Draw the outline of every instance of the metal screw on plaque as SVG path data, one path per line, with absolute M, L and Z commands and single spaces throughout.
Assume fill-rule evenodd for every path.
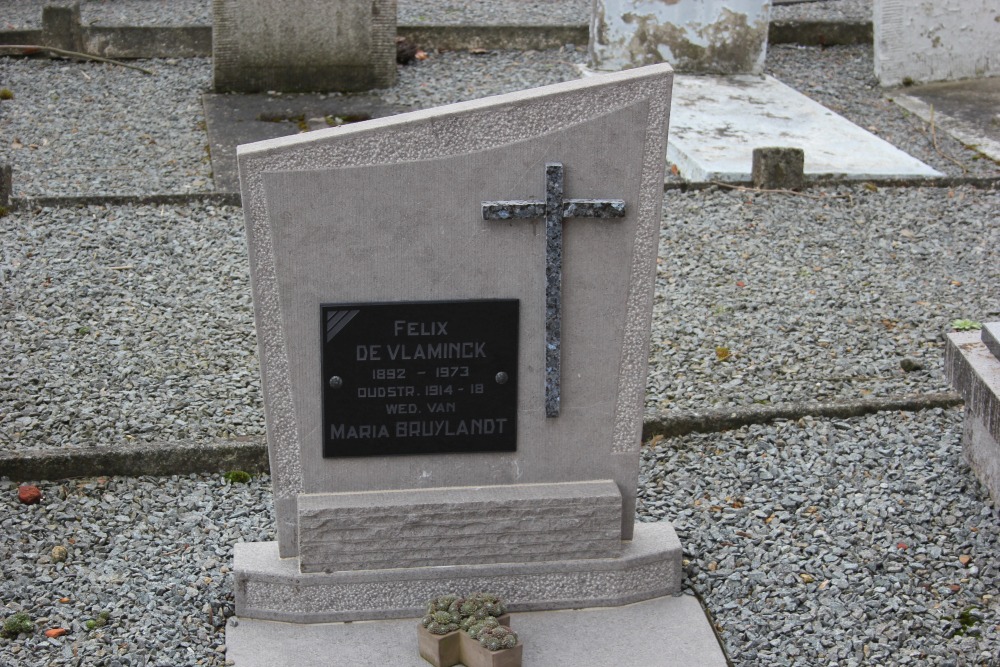
M 332 376 L 328 382 L 330 387 L 334 389 L 338 389 L 342 387 L 344 383 L 342 378 L 339 376 Z
M 506 384 L 509 378 L 508 374 L 505 372 L 498 372 L 495 377 L 496 383 L 501 385 Z

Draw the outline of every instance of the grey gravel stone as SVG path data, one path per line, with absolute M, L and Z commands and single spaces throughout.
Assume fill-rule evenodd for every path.
M 885 413 L 847 420 L 801 420 L 746 427 L 731 432 L 661 440 L 644 449 L 639 488 L 639 520 L 672 519 L 685 548 L 686 583 L 706 602 L 734 665 L 995 665 L 1000 651 L 1000 571 L 995 563 L 1000 541 L 1000 514 L 961 458 L 961 409 L 936 409 L 913 413 Z M 962 565 L 960 556 L 969 556 L 976 569 Z M 766 467 L 773 472 L 766 479 L 758 472 Z
M 803 2 L 781 3 L 772 3 L 771 22 L 822 21 L 849 23 L 871 22 L 873 18 L 873 0 L 816 0 Z
M 2 619 L 22 610 L 36 623 L 36 632 L 14 638 L 0 638 L 0 663 L 7 667 L 63 666 L 151 666 L 223 665 L 224 626 L 234 609 L 232 576 L 229 566 L 235 541 L 273 540 L 269 477 L 263 476 L 245 484 L 228 485 L 220 476 L 189 476 L 184 477 L 87 479 L 40 483 L 46 500 L 34 507 L 16 504 L 16 484 L 0 477 L 0 495 L 6 507 L 0 518 L 0 595 Z M 62 543 L 73 545 L 66 563 L 36 557 Z M 184 519 L 170 526 L 149 519 L 170 513 Z M 67 628 L 67 636 L 48 640 L 43 633 L 47 628 Z M 232 517 L 238 510 L 245 510 L 239 519 Z

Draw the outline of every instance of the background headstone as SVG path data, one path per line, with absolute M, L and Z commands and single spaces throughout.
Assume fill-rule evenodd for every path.
M 214 88 L 216 92 L 355 92 L 391 86 L 395 80 L 395 52 L 396 0 L 288 0 L 281 2 L 266 0 L 213 0 L 213 60 Z
M 613 71 L 667 61 L 679 72 L 722 74 L 757 74 L 762 72 L 766 51 L 771 3 L 767 0 L 676 0 L 672 2 L 661 0 L 593 0 L 589 48 L 591 66 L 598 71 Z
M 1000 4 L 993 0 L 874 0 L 874 34 L 875 74 L 883 86 L 996 76 L 1000 75 Z

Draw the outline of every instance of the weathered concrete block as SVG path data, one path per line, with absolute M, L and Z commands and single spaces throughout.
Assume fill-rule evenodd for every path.
M 995 76 L 1000 75 L 1000 5 L 994 0 L 874 0 L 874 67 L 876 76 L 883 86 Z
M 725 2 L 709 0 L 593 0 L 589 46 L 591 66 L 599 71 L 614 71 L 667 61 L 679 72 L 725 74 L 761 74 L 766 53 L 771 3 L 767 0 L 729 0 Z
M 437 565 L 545 561 L 581 558 L 615 558 L 621 553 L 620 522 L 622 499 L 615 483 L 609 480 L 577 483 L 515 485 L 337 494 L 306 494 L 299 497 L 299 559 L 302 572 L 433 566 Z
M 2 164 L 0 167 L 0 206 L 8 206 L 12 192 L 12 168 L 10 164 Z
M 270 90 L 289 92 L 361 91 L 390 86 L 395 82 L 395 40 L 396 0 L 288 0 L 279 4 L 266 0 L 213 0 L 214 25 L 213 42 L 214 89 L 218 92 L 262 92 Z
M 81 52 L 83 41 L 79 3 L 52 5 L 43 7 L 42 16 L 42 33 L 41 37 L 43 45 L 65 50 Z
M 776 147 L 753 148 L 752 159 L 752 180 L 755 188 L 799 190 L 804 186 L 804 151 L 800 148 Z
M 986 486 L 995 502 L 1000 502 L 1000 361 L 991 348 L 1000 348 L 1000 323 L 986 324 L 982 332 L 962 332 L 949 334 L 946 349 L 946 371 L 949 381 L 965 400 L 965 420 L 963 432 L 963 454 L 980 481 Z

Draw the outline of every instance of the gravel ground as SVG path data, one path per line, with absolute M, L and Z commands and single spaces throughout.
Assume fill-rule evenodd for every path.
M 802 420 L 653 442 L 644 450 L 639 485 L 639 520 L 672 520 L 685 547 L 685 588 L 702 596 L 736 667 L 839 665 L 996 667 L 1000 646 L 1000 515 L 960 458 L 961 409 L 883 414 L 847 420 Z M 16 502 L 16 484 L 0 478 L 0 532 L 0 617 L 26 612 L 37 627 L 33 634 L 0 640 L 0 664 L 12 667 L 60 665 L 113 667 L 223 665 L 224 621 L 233 611 L 231 564 L 233 542 L 273 539 L 269 479 L 265 476 L 245 485 L 229 485 L 215 475 L 183 477 L 90 479 L 41 483 L 44 502 L 30 507 Z M 68 549 L 65 563 L 51 562 L 56 545 Z M 100 617 L 106 611 L 108 624 L 88 631 L 86 622 Z M 47 640 L 42 631 L 65 627 L 67 636 Z
M 773 3 L 771 16 L 771 20 L 776 22 L 813 21 L 829 21 L 855 23 L 872 21 L 873 15 L 873 0 L 818 0 L 809 2 L 795 2 L 787 4 L 781 4 Z
M 238 541 L 274 540 L 270 482 L 267 475 L 245 484 L 228 484 L 218 476 L 82 479 L 41 484 L 43 502 L 29 507 L 18 503 L 16 485 L 0 477 L 2 511 L 0 530 L 0 621 L 24 611 L 36 625 L 37 631 L 11 639 L 0 637 L 0 664 L 9 667 L 71 666 L 80 667 L 169 667 L 224 665 L 224 622 L 233 612 L 232 545 Z M 68 550 L 66 562 L 53 562 L 52 551 L 57 545 Z M 44 630 L 63 627 L 69 633 L 60 638 L 45 638 Z M 105 625 L 87 630 L 87 622 L 98 620 L 103 611 L 108 614 Z
M 703 596 L 736 665 L 923 665 L 996 667 L 999 663 L 1000 514 L 960 459 L 961 409 L 879 414 L 850 420 L 803 420 L 654 442 L 645 452 L 640 483 L 640 520 L 673 520 L 686 548 L 686 588 Z M 667 193 L 659 263 L 648 409 L 668 410 L 944 391 L 942 335 L 953 318 L 995 319 L 1000 315 L 999 192 L 969 188 L 876 188 L 858 184 L 785 197 L 719 189 Z M 84 448 L 132 439 L 151 441 L 261 434 L 263 426 L 241 213 L 236 207 L 194 205 L 43 208 L 13 211 L 0 226 L 0 354 L 0 450 Z M 272 538 L 270 482 L 266 475 L 243 487 L 207 476 L 42 481 L 43 504 L 19 505 L 14 482 L 0 478 L 0 617 L 26 611 L 37 631 L 0 641 L 0 665 L 146 666 L 223 665 L 224 620 L 232 611 L 231 544 Z M 207 191 L 211 188 L 199 96 L 211 80 L 208 60 L 150 62 L 158 77 L 103 65 L 0 59 L 0 82 L 15 91 L 15 101 L 0 103 L 0 159 L 15 165 L 15 196 Z M 775 75 L 939 169 L 953 175 L 997 176 L 997 167 L 939 135 L 884 101 L 871 76 L 870 47 L 830 49 L 771 48 L 767 66 Z M 564 49 L 539 53 L 441 54 L 403 71 L 388 100 L 418 108 L 572 78 L 582 52 Z M 83 2 L 83 12 L 150 10 L 150 23 L 169 4 L 171 15 L 204 12 L 207 0 L 165 2 Z M 787 12 L 859 11 L 869 3 L 839 0 L 793 5 Z M 0 0 L 0 25 L 11 23 L 34 1 Z M 52 547 L 67 547 L 68 561 L 53 564 Z M 66 627 L 66 637 L 46 639 L 42 630 Z M 906 357 L 922 368 L 905 373 L 899 363 Z M 87 629 L 104 611 L 108 624 Z
M 869 45 L 856 45 L 821 48 L 790 45 L 773 45 L 768 49 L 765 71 L 795 89 L 941 172 L 950 176 L 997 177 L 1000 173 L 998 164 L 969 148 L 945 133 L 893 103 L 890 99 L 894 91 L 881 89 L 874 75 L 873 50 Z
M 128 194 L 205 191 L 213 188 L 201 96 L 211 85 L 210 59 L 136 61 L 157 74 L 153 77 L 135 70 L 96 63 L 71 63 L 59 60 L 0 58 L 0 83 L 14 93 L 14 100 L 0 102 L 0 160 L 13 165 L 14 196 L 47 195 Z
M 107 26 L 166 26 L 211 25 L 212 0 L 80 0 L 81 24 Z M 32 29 L 41 27 L 42 10 L 45 5 L 54 4 L 52 0 L 0 0 L 0 29 Z
M 398 0 L 397 21 L 401 25 L 496 24 L 587 24 L 591 9 L 591 0 L 492 0 L 488 2 L 468 0 Z M 211 0 L 81 0 L 81 21 L 86 25 L 148 25 L 152 26 L 207 25 L 211 24 Z M 773 6 L 772 21 L 817 20 L 851 22 L 870 21 L 872 17 L 872 0 L 818 0 Z M 0 0 L 0 30 L 40 28 L 42 9 L 50 0 Z
M 466 0 L 398 0 L 397 22 L 402 25 L 414 25 L 547 24 L 558 25 L 587 24 L 592 0 L 491 0 L 487 2 Z M 81 20 L 84 25 L 133 25 L 156 26 L 210 25 L 212 20 L 211 0 L 81 0 Z M 52 0 L 0 0 L 0 29 L 24 29 L 41 27 L 42 7 Z
M 0 160 L 14 165 L 14 196 L 205 192 L 213 189 L 200 95 L 210 88 L 211 66 L 209 59 L 137 61 L 156 72 L 155 76 L 104 64 L 0 58 L 0 82 L 16 94 L 13 100 L 0 102 Z M 767 62 L 768 72 L 949 176 L 997 177 L 1000 173 L 998 165 L 888 101 L 872 75 L 872 49 L 866 46 L 824 48 L 771 47 Z M 423 108 L 577 78 L 575 66 L 587 60 L 582 46 L 535 52 L 498 51 L 480 55 L 459 52 L 436 54 L 418 64 L 400 68 L 398 85 L 380 93 L 387 102 L 413 108 Z
M 640 518 L 672 520 L 685 550 L 685 584 L 703 597 L 736 667 L 899 665 L 995 667 L 1000 664 L 1000 513 L 964 464 L 960 455 L 961 410 L 933 410 L 915 413 L 885 413 L 847 420 L 803 420 L 664 441 L 644 451 L 640 487 Z
M 0 378 L 0 447 L 90 447 L 132 440 L 157 441 L 234 436 L 263 433 L 261 397 L 242 213 L 237 207 L 175 206 L 56 208 L 18 212 L 6 219 L 1 231 L 4 254 L 0 279 L 0 309 L 4 314 L 1 347 L 5 361 Z
M 857 186 L 832 189 L 818 199 L 733 191 L 667 192 L 660 247 L 647 408 L 660 411 L 809 400 L 851 399 L 949 390 L 943 369 L 944 335 L 953 319 L 996 320 L 1000 313 L 1000 227 L 1000 193 L 964 188 L 899 188 L 875 190 Z M 906 373 L 900 365 L 907 358 L 921 368 Z

